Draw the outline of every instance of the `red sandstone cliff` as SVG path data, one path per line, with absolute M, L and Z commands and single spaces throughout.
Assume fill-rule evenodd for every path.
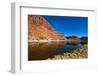
M 29 15 L 28 18 L 28 39 L 29 41 L 36 40 L 49 40 L 47 39 L 52 40 L 66 40 L 66 39 L 63 35 L 56 32 L 55 31 L 51 25 L 47 22 L 45 18 L 41 16 L 37 16 Z

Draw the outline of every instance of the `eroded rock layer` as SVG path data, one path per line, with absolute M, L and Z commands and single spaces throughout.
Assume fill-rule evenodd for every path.
M 43 16 L 38 16 L 28 15 L 28 41 L 39 40 L 66 40 L 66 39 L 63 34 L 61 34 L 57 33 L 54 29 L 49 23 Z

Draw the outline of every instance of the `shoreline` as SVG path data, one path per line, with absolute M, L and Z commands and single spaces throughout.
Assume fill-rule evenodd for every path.
M 31 42 L 56 42 L 54 41 L 58 42 L 69 41 L 73 42 L 76 41 L 74 42 L 78 41 L 79 42 L 81 40 L 72 40 L 68 39 L 66 40 L 28 40 L 29 44 Z
M 80 59 L 88 58 L 88 45 L 84 45 L 80 48 L 73 51 L 75 52 L 66 52 L 61 55 L 56 55 L 52 58 L 48 58 L 47 60 L 54 60 L 61 59 L 59 60 L 66 59 L 78 59 L 82 58 Z

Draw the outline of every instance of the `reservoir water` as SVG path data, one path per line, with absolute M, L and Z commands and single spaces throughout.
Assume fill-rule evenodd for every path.
M 83 45 L 79 43 L 81 42 L 74 42 L 76 41 L 72 42 L 68 41 L 70 42 L 62 42 L 64 41 L 60 42 L 56 41 L 58 42 L 43 42 L 45 43 L 41 42 L 36 42 L 28 43 L 28 59 L 29 61 L 34 60 L 45 60 L 49 58 L 52 58 L 56 55 L 60 55 L 66 52 L 72 52 L 76 50 L 74 49 L 78 49 Z

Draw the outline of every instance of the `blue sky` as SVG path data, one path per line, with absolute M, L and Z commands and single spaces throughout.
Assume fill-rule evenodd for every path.
M 87 36 L 88 34 L 88 17 L 81 17 L 67 16 L 44 16 L 44 17 L 52 26 L 55 30 L 56 31 L 59 33 L 62 33 L 66 36 Z

